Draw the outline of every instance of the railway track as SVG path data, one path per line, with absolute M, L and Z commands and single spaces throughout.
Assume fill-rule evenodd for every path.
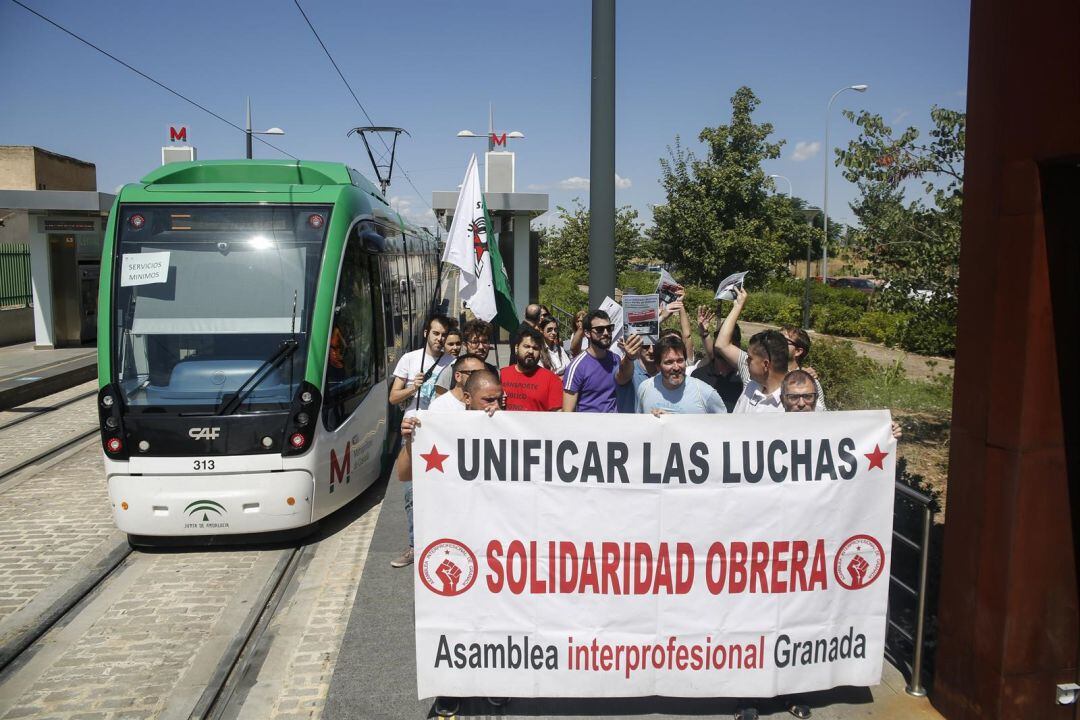
M 93 382 L 82 385 L 0 414 L 0 490 L 14 476 L 29 466 L 46 462 L 97 432 L 96 390 Z
M 300 565 L 306 548 L 297 543 L 284 548 L 261 550 L 170 552 L 143 552 L 125 547 L 96 578 L 65 599 L 66 608 L 57 608 L 21 638 L 0 648 L 0 717 L 10 709 L 3 698 L 33 695 L 39 686 L 55 690 L 56 684 L 50 672 L 57 660 L 95 652 L 98 647 L 119 645 L 130 629 L 129 608 L 141 604 L 144 598 L 160 598 L 161 622 L 148 623 L 146 643 L 160 649 L 154 652 L 160 672 L 151 668 L 144 682 L 157 687 L 173 682 L 172 692 L 161 700 L 157 709 L 175 717 L 180 712 L 192 720 L 228 716 L 237 686 L 256 657 L 259 644 Z M 188 643 L 175 644 L 168 636 L 177 624 L 198 625 L 190 620 L 192 608 L 172 586 L 177 577 L 191 576 L 192 568 L 204 563 L 214 565 L 219 576 L 234 578 L 234 595 L 218 602 L 221 612 L 215 623 L 203 620 L 204 646 L 193 649 Z M 177 678 L 170 668 L 181 660 L 193 661 L 183 678 Z M 111 672 L 106 669 L 101 680 L 107 681 Z

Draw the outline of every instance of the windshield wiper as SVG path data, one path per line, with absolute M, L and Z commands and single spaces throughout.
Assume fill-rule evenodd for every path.
M 273 370 L 296 351 L 301 343 L 294 337 L 283 341 L 277 350 L 260 365 L 253 374 L 249 376 L 232 397 L 225 401 L 215 414 L 219 416 L 224 415 L 229 415 L 236 411 L 251 392 L 264 380 L 270 375 Z

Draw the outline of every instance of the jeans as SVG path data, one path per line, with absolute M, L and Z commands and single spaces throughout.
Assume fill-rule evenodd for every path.
M 413 499 L 413 492 L 412 481 L 405 483 L 406 487 L 404 493 L 404 498 L 405 510 L 408 522 L 409 538 L 409 547 L 413 547 L 414 543 Z

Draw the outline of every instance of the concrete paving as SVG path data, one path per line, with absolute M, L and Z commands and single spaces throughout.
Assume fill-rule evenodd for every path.
M 413 586 L 415 568 L 393 569 L 388 563 L 404 549 L 407 539 L 402 483 L 390 480 L 372 539 L 351 617 L 345 631 L 322 717 L 336 720 L 425 718 L 433 716 L 432 699 L 417 700 L 416 692 Z M 458 717 L 569 718 L 732 718 L 738 699 L 683 699 L 650 697 L 611 699 L 577 699 L 519 698 L 502 708 L 494 708 L 483 698 L 463 698 Z M 846 687 L 805 695 L 805 700 L 813 709 L 813 717 L 823 720 L 874 718 L 889 720 L 930 720 L 940 718 L 927 699 L 910 697 L 904 692 L 905 680 L 899 671 L 886 662 L 882 685 L 871 688 Z M 791 718 L 780 700 L 765 700 L 757 705 L 762 717 Z

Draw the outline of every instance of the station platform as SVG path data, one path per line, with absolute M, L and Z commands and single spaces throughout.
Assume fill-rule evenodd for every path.
M 324 719 L 383 718 L 397 720 L 434 717 L 433 699 L 417 700 L 416 688 L 413 586 L 416 566 L 394 569 L 389 564 L 407 545 L 407 528 L 404 510 L 404 484 L 390 477 L 350 618 L 342 641 L 323 715 Z M 608 718 L 731 718 L 739 704 L 737 698 L 693 699 L 647 697 L 588 699 L 516 698 L 502 708 L 493 707 L 483 698 L 462 698 L 459 718 Z M 915 698 L 904 693 L 905 681 L 900 671 L 886 662 L 881 685 L 870 688 L 845 687 L 802 695 L 817 720 L 872 718 L 879 720 L 941 720 L 926 698 Z M 792 718 L 784 704 L 776 698 L 755 703 L 762 718 Z
M 5 410 L 88 381 L 97 376 L 97 351 L 95 346 L 52 349 L 35 349 L 32 342 L 0 347 L 0 410 Z

